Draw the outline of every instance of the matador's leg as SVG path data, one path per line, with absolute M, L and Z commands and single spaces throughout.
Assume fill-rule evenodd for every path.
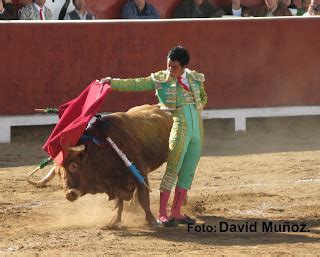
M 160 186 L 160 190 L 164 189 L 170 191 L 175 183 L 180 169 L 189 143 L 187 120 L 183 111 L 184 110 L 178 110 L 173 113 L 173 126 L 171 130 L 169 141 L 169 151 L 166 171 L 163 178 Z

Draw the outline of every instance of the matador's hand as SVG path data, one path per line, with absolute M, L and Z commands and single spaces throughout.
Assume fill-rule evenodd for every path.
M 106 78 L 102 78 L 100 81 L 100 83 L 104 84 L 108 83 L 109 85 L 111 82 L 111 77 L 104 77 Z

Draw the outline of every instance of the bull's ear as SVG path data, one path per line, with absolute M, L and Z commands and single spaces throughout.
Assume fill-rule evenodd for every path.
M 85 150 L 85 145 L 81 144 L 83 145 L 74 146 L 76 147 L 69 147 L 65 149 L 70 153 L 83 153 Z

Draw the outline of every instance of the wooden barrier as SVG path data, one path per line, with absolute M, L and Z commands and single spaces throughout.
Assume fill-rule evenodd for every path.
M 166 68 L 166 56 L 169 49 L 174 46 L 180 44 L 188 48 L 191 55 L 190 68 L 199 70 L 206 75 L 206 85 L 209 98 L 206 110 L 234 108 L 252 108 L 290 106 L 320 106 L 320 89 L 318 65 L 316 55 L 320 41 L 318 34 L 320 18 L 289 17 L 291 18 L 258 18 L 185 20 L 134 21 L 110 20 L 87 22 L 0 22 L 0 42 L 2 50 L 0 69 L 1 84 L 0 91 L 0 115 L 28 115 L 34 113 L 34 108 L 55 107 L 78 95 L 92 80 L 106 76 L 119 77 L 131 77 L 146 76 L 154 71 Z M 154 92 L 132 93 L 115 93 L 106 102 L 101 111 L 123 111 L 135 105 L 146 103 L 156 103 Z
M 296 18 L 215 19 L 195 20 L 123 21 L 70 22 L 64 23 L 42 22 L 0 22 L 0 40 L 2 48 L 2 61 L 0 65 L 1 86 L 0 103 L 0 115 L 19 114 L 32 114 L 35 107 L 56 106 L 75 96 L 93 80 L 107 75 L 115 77 L 127 77 L 146 76 L 154 71 L 166 68 L 166 54 L 171 47 L 180 44 L 188 48 L 191 54 L 190 67 L 204 72 L 207 79 L 207 89 L 209 96 L 208 108 L 228 108 L 303 105 L 320 105 L 319 83 L 317 57 L 315 58 L 320 40 L 318 36 L 320 18 Z M 156 102 L 153 93 L 115 93 L 104 107 L 105 111 L 124 110 L 135 104 L 146 102 Z

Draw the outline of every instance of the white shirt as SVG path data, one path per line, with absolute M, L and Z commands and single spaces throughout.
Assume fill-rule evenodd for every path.
M 41 8 L 42 10 L 42 14 L 43 20 L 47 20 L 46 19 L 44 12 L 44 5 L 42 8 L 34 2 L 34 4 L 36 8 L 39 12 L 40 13 Z
M 49 1 L 47 0 L 45 5 L 49 8 L 52 14 L 52 20 L 58 20 L 60 12 L 61 12 L 62 8 L 64 5 L 66 1 L 64 0 L 56 0 L 52 1 L 52 0 Z M 64 15 L 63 19 L 67 16 L 67 12 L 68 13 L 75 9 L 75 8 L 72 2 L 74 1 L 70 1 L 70 2 L 67 8 L 65 16 Z
M 187 79 L 187 73 L 185 68 L 184 73 L 179 77 L 182 77 L 181 81 L 182 79 L 182 83 L 183 83 L 188 86 L 189 89 L 190 87 L 189 83 Z
M 242 9 L 240 6 L 240 9 L 235 10 L 237 9 L 232 9 L 233 16 L 240 17 L 241 17 L 242 13 Z
M 267 14 L 266 17 L 274 17 L 273 12 L 277 9 L 278 5 L 277 5 L 272 9 L 267 11 L 269 12 Z
M 293 16 L 297 16 L 297 14 L 298 10 L 294 8 L 288 8 Z

